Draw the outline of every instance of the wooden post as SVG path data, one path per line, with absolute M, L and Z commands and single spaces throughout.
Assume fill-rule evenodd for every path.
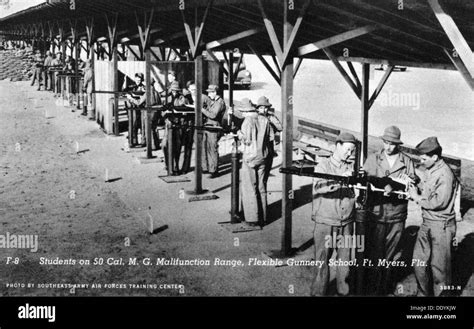
M 95 91 L 95 57 L 96 59 L 95 52 L 95 43 L 91 43 L 90 46 L 90 55 L 89 53 L 90 58 L 90 62 L 92 73 L 92 90 Z M 96 94 L 92 92 L 91 97 L 92 98 L 90 103 L 91 107 L 91 109 L 89 109 L 89 119 L 92 120 L 96 120 Z
M 231 218 L 230 222 L 233 224 L 240 223 L 241 219 L 239 216 L 239 208 L 240 204 L 239 199 L 239 164 L 240 166 L 238 147 L 238 137 L 235 137 L 234 139 L 231 158 L 232 160 L 231 190 Z M 233 66 L 234 60 L 233 51 L 230 51 L 228 61 L 228 80 L 229 102 L 229 106 L 233 111 L 234 105 L 233 100 L 234 78 L 235 76 Z M 232 132 L 234 131 L 234 121 L 231 115 L 229 118 L 231 121 L 227 123 L 230 125 Z M 238 66 L 235 71 L 238 72 Z
M 118 104 L 118 93 L 119 89 L 118 72 L 118 54 L 117 45 L 115 41 L 113 43 L 112 57 L 113 63 L 113 68 L 114 78 L 113 82 L 114 98 L 114 132 L 115 136 L 119 136 L 119 124 L 118 111 L 119 113 Z
M 202 113 L 203 101 L 202 97 L 203 91 L 203 57 L 200 53 L 195 59 L 195 77 L 196 89 L 195 112 L 195 126 L 202 127 L 203 122 L 202 117 Z M 196 154 L 195 159 L 195 184 L 194 193 L 199 194 L 203 193 L 202 186 L 202 163 L 203 141 L 203 135 L 204 131 L 200 129 L 196 129 L 195 132 Z
M 146 85 L 146 112 L 144 113 L 146 116 L 145 126 L 146 136 L 146 144 L 147 158 L 149 159 L 153 158 L 152 151 L 152 145 L 151 118 L 151 95 L 152 91 L 151 80 L 151 54 L 150 49 L 145 49 L 146 71 L 145 81 Z
M 293 57 L 291 55 L 283 66 L 281 76 L 282 116 L 284 127 L 282 138 L 282 165 L 288 168 L 292 166 L 293 124 Z M 281 249 L 282 254 L 286 256 L 290 255 L 292 246 L 292 212 L 293 204 L 292 175 L 284 175 L 282 179 L 282 220 L 283 218 Z M 288 20 L 288 1 L 285 1 L 284 8 L 283 50 L 287 48 L 290 35 L 293 29 L 292 25 Z
M 81 109 L 80 101 L 82 97 L 81 82 L 81 80 L 79 74 L 79 63 L 81 50 L 80 39 L 76 37 L 75 48 L 75 55 L 76 59 L 75 64 L 75 70 L 76 94 L 76 103 L 77 101 L 76 107 L 78 110 Z
M 369 98 L 369 74 L 370 64 L 364 63 L 362 65 L 362 79 L 361 102 L 361 125 L 362 147 L 362 152 L 361 157 L 364 163 L 367 157 L 368 147 L 368 132 Z

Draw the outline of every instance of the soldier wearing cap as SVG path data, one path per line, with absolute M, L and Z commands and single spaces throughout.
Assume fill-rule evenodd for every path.
M 324 179 L 314 179 L 314 193 L 312 219 L 315 223 L 314 236 L 315 261 L 322 261 L 322 267 L 315 267 L 315 275 L 311 290 L 311 295 L 316 296 L 326 295 L 330 277 L 328 264 L 333 252 L 337 252 L 337 259 L 342 261 L 340 266 L 336 266 L 336 283 L 338 295 L 349 295 L 349 266 L 343 264 L 351 259 L 351 246 L 333 248 L 334 244 L 327 245 L 328 238 L 335 236 L 342 236 L 346 242 L 353 233 L 353 224 L 355 217 L 355 194 L 353 188 L 342 185 L 338 182 Z M 334 152 L 330 157 L 319 162 L 315 168 L 315 172 L 343 176 L 351 176 L 353 172 L 353 164 L 348 161 L 356 147 L 357 141 L 353 134 L 343 132 L 337 138 Z
M 436 137 L 429 137 L 416 146 L 421 155 L 421 165 L 427 170 L 420 184 L 421 194 L 416 186 L 410 186 L 409 192 L 412 199 L 421 207 L 423 220 L 418 233 L 413 255 L 413 260 L 420 260 L 420 266 L 414 266 L 414 271 L 417 282 L 419 296 L 439 296 L 442 292 L 444 286 L 448 286 L 452 284 L 451 262 L 452 258 L 452 243 L 456 233 L 455 208 L 455 200 L 456 190 L 458 186 L 457 181 L 452 171 L 442 158 L 442 148 Z
M 146 88 L 143 83 L 144 79 L 144 73 L 136 73 L 134 77 L 135 84 L 131 86 L 126 88 L 126 91 L 131 92 L 127 96 L 128 101 L 132 107 L 137 108 L 143 108 L 146 103 Z M 133 131 L 135 136 L 138 136 L 138 131 L 141 130 L 141 142 L 139 146 L 146 147 L 146 134 L 144 130 L 145 127 L 144 122 L 144 118 L 142 118 L 141 111 L 135 111 L 135 120 L 133 123 Z M 128 137 L 131 138 L 131 136 Z
M 269 120 L 264 116 L 258 115 L 257 110 L 248 98 L 244 98 L 237 107 L 244 117 L 241 129 L 238 134 L 244 146 L 243 154 L 242 177 L 242 201 L 245 219 L 246 223 L 250 226 L 262 226 L 266 222 L 267 206 L 267 194 L 265 177 L 266 173 L 266 168 L 269 151 L 271 129 Z
M 52 88 L 51 80 L 49 74 L 50 74 L 49 70 L 52 65 L 53 58 L 51 53 L 48 49 L 48 51 L 46 51 L 46 56 L 43 65 L 43 76 L 44 86 L 45 90 L 51 90 Z
M 392 268 L 378 267 L 378 259 L 385 259 L 392 262 L 399 248 L 399 244 L 408 214 L 408 200 L 400 199 L 395 194 L 391 194 L 395 184 L 382 183 L 385 193 L 371 193 L 368 200 L 369 208 L 367 239 L 368 247 L 366 248 L 368 255 L 375 267 L 368 269 L 367 286 L 367 294 L 382 295 L 392 293 Z M 381 182 L 390 182 L 385 178 L 396 179 L 407 184 L 417 182 L 414 163 L 407 155 L 400 150 L 401 140 L 401 130 L 395 126 L 388 126 L 381 137 L 383 141 L 383 149 L 373 154 L 369 155 L 364 165 L 364 170 L 368 176 L 383 178 Z
M 44 59 L 40 51 L 41 50 L 36 50 L 36 52 L 34 56 L 35 67 L 34 72 L 33 79 L 31 83 L 32 87 L 34 85 L 36 80 L 38 81 L 38 86 L 37 90 L 39 91 L 41 87 L 42 82 L 43 68 Z
M 166 166 L 169 165 L 169 133 L 171 128 L 171 134 L 173 149 L 171 150 L 172 154 L 172 168 L 171 166 L 172 175 L 178 175 L 182 172 L 179 167 L 179 163 L 182 145 L 182 138 L 184 117 L 181 117 L 171 111 L 167 111 L 165 114 L 165 135 L 162 141 L 163 150 L 165 157 Z M 170 86 L 170 93 L 164 102 L 172 108 L 184 106 L 189 103 L 188 99 L 183 96 L 181 88 L 178 81 L 173 81 Z
M 82 115 L 87 116 L 89 113 L 89 119 L 94 121 L 95 117 L 95 112 L 93 108 L 92 109 L 93 103 L 92 105 L 93 79 L 93 71 L 91 65 L 91 63 L 88 59 L 85 63 L 84 73 L 83 92 L 86 94 L 84 108 L 83 106 L 83 111 Z
M 221 127 L 222 119 L 226 109 L 226 105 L 223 99 L 217 94 L 218 90 L 218 86 L 210 84 L 206 90 L 208 95 L 203 100 L 203 106 L 202 111 L 204 122 L 204 126 L 213 127 Z M 212 178 L 218 177 L 218 162 L 219 158 L 218 151 L 218 145 L 219 133 L 214 130 L 204 130 L 203 141 L 204 148 L 202 165 L 204 173 L 209 172 Z
M 265 183 L 267 182 L 271 169 L 272 169 L 273 159 L 275 155 L 275 135 L 283 130 L 282 124 L 271 109 L 272 105 L 267 97 L 261 96 L 258 100 L 256 105 L 257 109 L 259 115 L 265 116 L 269 121 L 271 128 L 270 134 L 269 149 L 267 160 L 265 178 Z

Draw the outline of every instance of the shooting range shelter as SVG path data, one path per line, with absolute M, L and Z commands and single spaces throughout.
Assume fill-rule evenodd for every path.
M 371 108 L 396 66 L 456 70 L 474 91 L 474 64 L 473 55 L 474 27 L 471 23 L 474 12 L 474 2 L 467 0 L 405 0 L 401 1 L 335 0 L 164 0 L 157 1 L 143 0 L 126 1 L 122 0 L 52 0 L 0 20 L 0 33 L 8 39 L 29 43 L 42 49 L 63 50 L 79 56 L 84 51 L 93 61 L 101 58 L 104 62 L 96 66 L 96 71 L 104 70 L 106 76 L 95 76 L 95 83 L 103 90 L 113 92 L 113 108 L 118 109 L 119 71 L 128 76 L 140 66 L 141 70 L 152 61 L 168 62 L 172 56 L 176 60 L 193 61 L 198 95 L 205 89 L 203 50 L 212 60 L 215 51 L 238 51 L 244 54 L 256 54 L 281 88 L 283 130 L 282 137 L 282 165 L 289 168 L 293 162 L 293 144 L 295 128 L 298 124 L 293 115 L 293 81 L 304 59 L 326 59 L 332 61 L 360 102 L 362 161 L 367 157 L 369 114 Z M 292 251 L 292 175 L 282 175 L 282 216 L 281 255 L 289 255 Z M 118 115 L 114 115 L 115 125 L 111 125 L 110 95 L 102 97 L 96 94 L 95 103 L 106 131 L 118 133 Z M 202 149 L 202 130 L 195 134 L 196 160 L 194 190 L 199 194 L 202 190 L 200 156 Z M 382 64 L 389 66 L 373 93 L 369 95 L 369 76 L 371 67 Z M 196 110 L 196 126 L 202 125 L 202 98 L 198 96 Z M 361 63 L 362 75 L 358 77 L 353 63 Z M 139 64 L 133 63 L 119 64 L 128 58 L 140 60 Z M 146 80 L 148 100 L 150 94 L 148 73 Z M 270 55 L 274 62 L 272 66 L 263 55 Z M 225 74 L 233 74 L 220 67 Z M 232 101 L 232 87 L 228 98 Z M 341 63 L 346 62 L 347 70 Z

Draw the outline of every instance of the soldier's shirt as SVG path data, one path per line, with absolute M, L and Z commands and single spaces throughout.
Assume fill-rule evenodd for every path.
M 457 181 L 452 171 L 446 163 L 442 159 L 429 170 L 420 184 L 421 190 L 422 190 L 421 199 L 418 203 L 422 209 L 422 215 L 424 219 L 432 220 L 445 221 L 450 220 L 455 218 L 455 204 L 456 192 L 458 185 Z
M 342 226 L 352 222 L 354 220 L 355 208 L 355 194 L 353 189 L 347 186 L 343 186 L 336 182 L 323 179 L 315 178 L 313 186 L 314 193 L 312 219 L 317 223 L 321 223 L 334 226 Z M 353 164 L 346 162 L 339 162 L 331 156 L 330 158 L 324 159 L 316 165 L 314 172 L 336 175 L 340 175 L 353 170 Z
M 364 171 L 370 176 L 381 177 L 399 178 L 406 174 L 411 178 L 415 180 L 416 176 L 414 162 L 407 155 L 399 151 L 391 167 L 387 157 L 383 149 L 380 151 L 369 155 L 364 165 Z M 385 196 L 381 193 L 371 193 L 369 197 L 369 210 L 371 214 L 371 219 L 381 222 L 393 223 L 403 221 L 407 218 L 408 201 L 399 199 L 397 195 Z M 383 188 L 383 186 L 378 186 L 379 188 Z
M 226 107 L 224 100 L 219 96 L 217 95 L 213 101 L 210 97 L 203 97 L 203 105 L 202 112 L 206 117 L 207 119 L 205 123 L 211 125 L 220 126 L 222 117 L 224 114 Z

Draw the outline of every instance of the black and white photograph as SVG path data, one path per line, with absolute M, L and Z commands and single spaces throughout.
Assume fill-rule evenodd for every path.
M 307 301 L 331 298 L 366 300 L 382 297 L 390 302 L 411 296 L 409 305 L 401 316 L 408 323 L 431 319 L 453 329 L 460 310 L 443 300 L 462 302 L 474 296 L 474 0 L 0 0 L 0 297 L 45 297 L 74 299 L 80 297 L 185 297 L 306 297 Z M 16 307 L 18 320 L 55 322 L 55 310 L 33 302 Z

